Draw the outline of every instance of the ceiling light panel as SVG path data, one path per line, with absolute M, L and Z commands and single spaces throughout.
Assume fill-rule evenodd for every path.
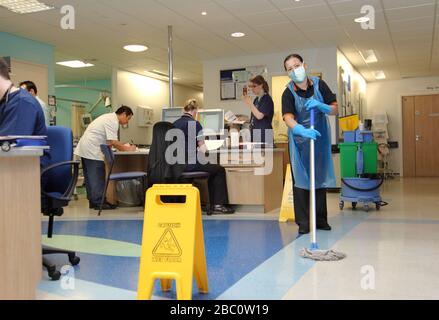
M 45 4 L 39 1 L 35 0 L 0 0 L 0 6 L 5 8 L 15 13 L 24 14 L 39 12 L 54 9 L 54 7 Z
M 74 61 L 66 61 L 58 62 L 55 64 L 61 65 L 66 67 L 75 68 L 83 68 L 92 67 L 95 65 L 88 63 L 86 63 L 82 61 L 76 60 L 72 60 Z

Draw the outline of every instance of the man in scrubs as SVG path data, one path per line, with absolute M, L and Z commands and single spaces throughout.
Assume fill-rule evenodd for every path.
M 122 106 L 114 113 L 105 114 L 99 117 L 88 126 L 84 134 L 80 140 L 74 153 L 78 156 L 82 158 L 82 163 L 85 182 L 87 195 L 89 202 L 89 208 L 99 210 L 102 199 L 105 186 L 105 166 L 104 157 L 101 151 L 101 145 L 108 144 L 120 151 L 135 151 L 137 146 L 131 145 L 126 145 L 118 141 L 118 135 L 119 125 L 127 125 L 133 115 L 132 109 L 126 106 Z M 104 201 L 102 209 L 107 210 L 115 209 L 116 207 Z
M 25 90 L 17 88 L 12 84 L 9 73 L 9 67 L 5 60 L 0 57 L 0 136 L 17 135 L 47 136 L 47 130 L 45 124 L 44 114 L 37 100 L 33 97 Z
M 285 59 L 284 66 L 291 80 L 283 94 L 282 100 L 283 118 L 289 129 L 289 146 L 291 163 L 293 174 L 294 186 L 293 190 L 296 222 L 299 226 L 299 234 L 309 233 L 310 229 L 309 211 L 310 203 L 310 180 L 309 176 L 310 168 L 310 139 L 315 140 L 316 195 L 316 221 L 317 229 L 331 231 L 327 218 L 327 211 L 326 188 L 336 187 L 331 148 L 331 135 L 328 115 L 338 115 L 338 107 L 335 94 L 333 94 L 326 83 L 317 77 L 308 77 L 306 70 L 306 65 L 300 55 L 292 54 Z M 315 111 L 315 129 L 310 128 L 310 110 Z

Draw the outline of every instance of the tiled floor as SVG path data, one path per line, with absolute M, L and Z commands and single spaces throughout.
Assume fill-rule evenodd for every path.
M 352 211 L 349 206 L 341 213 L 338 207 L 338 194 L 329 194 L 328 201 L 330 220 L 333 232 L 318 232 L 319 247 L 336 249 L 349 255 L 345 260 L 338 262 L 315 262 L 299 258 L 298 251 L 309 243 L 309 236 L 297 237 L 297 228 L 293 223 L 281 224 L 277 222 L 278 211 L 267 215 L 248 212 L 246 207 L 233 216 L 204 217 L 204 228 L 210 292 L 206 295 L 198 294 L 194 288 L 194 299 L 419 299 L 438 299 L 439 293 L 439 179 L 396 179 L 386 182 L 383 188 L 383 199 L 390 203 L 379 212 L 371 210 L 368 214 L 360 209 Z M 89 210 L 86 201 L 80 200 L 71 205 L 62 218 L 57 220 L 54 239 L 50 241 L 43 237 L 45 243 L 58 247 L 77 250 L 82 260 L 78 266 L 58 282 L 52 282 L 46 278 L 41 282 L 38 295 L 39 299 L 135 299 L 136 295 L 143 214 L 139 208 L 124 208 L 111 212 L 105 212 L 102 217 L 97 217 L 96 211 Z M 153 298 L 175 298 L 175 290 L 163 295 L 157 287 Z M 56 256 L 56 261 L 61 267 L 67 262 L 64 256 Z

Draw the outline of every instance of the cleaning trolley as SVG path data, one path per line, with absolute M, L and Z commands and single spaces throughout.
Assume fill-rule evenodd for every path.
M 342 188 L 340 200 L 340 209 L 343 210 L 346 202 L 351 202 L 353 210 L 357 208 L 357 204 L 362 203 L 365 210 L 369 212 L 370 204 L 374 204 L 379 211 L 383 203 L 380 193 L 381 187 L 384 181 L 382 177 L 377 174 L 378 165 L 377 161 L 378 157 L 378 145 L 374 142 L 372 131 L 364 130 L 360 130 L 358 116 L 348 116 L 347 119 L 340 118 L 340 126 L 343 131 L 344 143 L 339 144 L 340 152 L 341 176 L 342 184 Z

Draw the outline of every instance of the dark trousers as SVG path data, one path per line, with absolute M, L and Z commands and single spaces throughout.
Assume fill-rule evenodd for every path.
M 206 172 L 210 174 L 208 181 L 209 194 L 210 200 L 211 205 L 226 205 L 229 203 L 225 169 L 222 166 L 214 164 L 208 164 L 204 165 L 199 164 L 190 167 L 189 171 L 193 172 L 195 171 Z
M 105 165 L 104 161 L 93 160 L 82 158 L 82 162 L 83 172 L 84 176 L 87 195 L 90 205 L 95 206 L 99 206 L 102 200 L 102 196 L 105 188 Z
M 292 178 L 293 184 L 293 197 L 295 214 L 295 218 L 296 224 L 305 228 L 310 228 L 310 192 L 311 191 L 294 187 L 295 182 L 294 177 L 293 166 L 291 165 Z M 327 206 L 326 189 L 316 189 L 316 225 L 322 227 L 328 225 L 327 218 Z M 289 150 L 290 157 L 291 159 L 291 151 Z
M 294 195 L 294 199 L 295 219 L 297 224 L 306 228 L 310 228 L 310 191 L 294 187 L 293 190 Z M 327 208 L 326 189 L 316 189 L 316 225 L 322 227 L 328 225 L 327 218 Z

